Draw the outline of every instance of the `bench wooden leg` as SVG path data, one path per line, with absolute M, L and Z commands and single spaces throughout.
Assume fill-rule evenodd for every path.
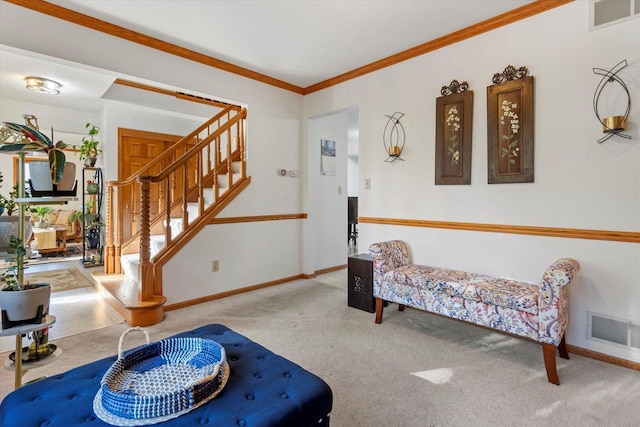
M 545 365 L 549 382 L 558 385 L 560 385 L 556 366 L 556 348 L 554 345 L 547 343 L 542 343 L 543 349 L 543 353 Z
M 402 311 L 400 312 L 404 311 L 406 306 L 403 304 L 399 304 L 398 309 L 398 311 Z
M 561 357 L 565 359 L 569 359 L 569 355 L 566 346 L 565 337 L 563 336 L 559 345 L 558 348 L 560 356 Z
M 380 298 L 376 298 L 375 301 L 376 305 L 375 310 L 376 315 L 375 318 L 375 322 L 376 324 L 380 324 L 382 319 L 383 309 L 384 301 Z

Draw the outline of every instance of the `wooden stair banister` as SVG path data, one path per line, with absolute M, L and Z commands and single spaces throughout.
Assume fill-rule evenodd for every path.
M 128 253 L 139 253 L 137 297 L 129 297 L 127 303 L 132 310 L 147 307 L 156 311 L 149 318 L 156 324 L 158 320 L 158 307 L 166 301 L 162 294 L 162 266 L 251 182 L 246 175 L 244 125 L 247 114 L 246 109 L 235 106 L 228 106 L 126 179 L 106 182 L 106 212 L 104 272 L 100 277 L 105 278 L 109 275 L 122 273 L 121 257 Z M 137 226 L 125 234 L 123 228 L 124 206 L 118 207 L 118 203 L 127 203 L 130 194 L 139 194 L 139 202 L 129 210 L 129 223 Z M 164 246 L 152 257 L 151 244 L 152 233 L 164 235 Z M 181 220 L 181 231 L 177 233 L 172 232 L 172 223 L 177 214 Z M 220 191 L 221 175 L 226 175 L 224 192 Z M 189 204 L 197 203 L 191 212 L 196 218 L 189 218 Z M 234 162 L 240 164 L 235 169 L 237 175 L 234 175 Z M 206 191 L 212 192 L 214 196 L 205 196 Z M 205 202 L 205 197 L 212 197 L 212 201 Z M 118 193 L 122 200 L 118 202 Z

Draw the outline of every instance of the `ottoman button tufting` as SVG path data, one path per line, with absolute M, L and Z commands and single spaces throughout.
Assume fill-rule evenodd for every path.
M 281 398 L 286 399 L 290 398 L 289 397 L 286 393 L 282 393 L 281 396 Z
M 259 379 L 261 379 L 262 378 L 261 374 L 257 373 L 255 373 L 254 376 L 254 378 Z
M 247 400 L 254 400 L 254 395 L 252 394 L 247 394 L 246 397 Z
M 208 424 L 209 423 L 209 419 L 207 417 L 203 417 L 199 419 L 199 424 L 204 425 Z
M 242 427 L 246 426 L 247 424 L 246 420 L 242 419 L 238 421 L 238 425 Z

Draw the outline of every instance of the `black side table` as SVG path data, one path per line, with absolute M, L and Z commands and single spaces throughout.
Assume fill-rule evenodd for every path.
M 367 254 L 361 254 L 348 257 L 348 306 L 360 309 L 371 313 L 375 312 L 375 306 L 373 294 L 373 267 L 372 263 L 373 259 L 371 255 Z

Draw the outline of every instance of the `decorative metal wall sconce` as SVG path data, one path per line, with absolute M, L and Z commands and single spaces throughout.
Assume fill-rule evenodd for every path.
M 389 156 L 384 162 L 392 162 L 398 159 L 404 161 L 400 156 L 404 147 L 405 141 L 405 133 L 403 125 L 399 122 L 404 113 L 396 112 L 392 116 L 385 115 L 389 119 L 385 127 L 383 135 L 383 142 L 385 149 Z
M 617 73 L 628 65 L 625 59 L 609 70 L 597 68 L 593 68 L 594 74 L 603 76 L 594 93 L 593 104 L 595 115 L 603 126 L 603 131 L 606 135 L 598 140 L 597 143 L 602 143 L 614 135 L 620 136 L 626 139 L 631 139 L 631 136 L 621 133 L 625 128 L 625 122 L 629 115 L 630 109 L 630 96 L 629 91 L 625 83 L 617 74 Z M 601 94 L 606 85 L 615 81 L 621 85 L 627 97 L 627 106 L 624 116 L 610 116 L 602 119 L 598 111 L 598 102 Z

